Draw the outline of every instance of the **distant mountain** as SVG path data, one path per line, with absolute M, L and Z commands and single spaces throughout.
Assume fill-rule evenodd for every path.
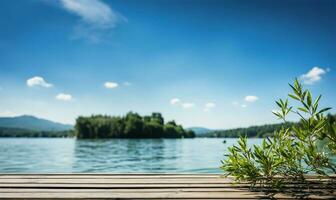
M 71 125 L 59 123 L 44 119 L 38 118 L 33 116 L 25 115 L 21 115 L 23 116 L 11 117 L 0 117 L 0 127 L 7 128 L 13 128 L 30 130 L 39 131 L 64 131 L 72 129 L 74 127 Z
M 201 127 L 191 127 L 186 130 L 191 130 L 195 132 L 196 136 L 203 135 L 213 131 L 213 130 L 207 128 Z

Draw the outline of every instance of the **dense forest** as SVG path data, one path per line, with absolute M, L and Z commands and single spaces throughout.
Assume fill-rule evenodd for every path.
M 77 138 L 191 138 L 195 137 L 194 131 L 189 130 L 185 130 L 182 126 L 175 123 L 175 121 L 164 122 L 164 119 L 160 113 L 154 113 L 150 116 L 141 116 L 136 113 L 130 112 L 121 117 L 117 116 L 95 115 L 88 117 L 78 117 L 76 121 L 75 129 Z
M 217 137 L 234 138 L 242 136 L 253 137 L 260 137 L 258 138 L 270 136 L 272 135 L 274 131 L 279 129 L 284 125 L 285 127 L 289 127 L 292 123 L 289 122 L 285 124 L 281 123 L 275 124 L 269 124 L 257 126 L 252 126 L 245 128 L 239 128 L 223 130 L 215 130 L 201 136 L 204 137 Z
M 0 127 L 0 137 L 74 137 L 74 132 L 72 131 L 48 131 L 30 130 L 28 129 L 16 128 Z
M 292 122 L 288 122 L 286 123 L 270 124 L 258 126 L 252 126 L 245 128 L 240 128 L 224 130 L 215 130 L 205 134 L 200 137 L 217 137 L 232 138 L 236 138 L 241 136 L 254 137 L 261 138 L 271 136 L 273 135 L 274 131 L 279 130 L 283 125 L 286 129 L 287 128 L 294 124 L 298 124 L 293 122 Z M 336 114 L 332 115 L 333 114 L 328 114 L 327 116 L 327 120 L 332 124 L 336 121 Z
M 194 131 L 186 130 L 180 125 L 178 125 L 173 121 L 165 123 L 163 118 L 160 113 L 154 113 L 150 116 L 141 116 L 135 113 L 130 112 L 125 117 L 115 117 L 99 115 L 96 115 L 88 117 L 78 117 L 76 123 L 75 131 L 70 130 L 68 131 L 46 131 L 17 128 L 0 127 L 0 137 L 73 137 L 77 136 L 79 138 L 180 138 L 184 137 L 186 138 L 195 137 Z M 293 122 L 289 122 L 287 123 L 272 124 L 257 126 L 253 126 L 245 128 L 240 128 L 224 130 L 216 130 L 197 136 L 200 137 L 214 137 L 235 138 L 244 135 L 248 137 L 263 137 L 272 136 L 275 130 L 279 130 L 284 124 L 286 128 L 293 124 L 297 124 Z M 328 113 L 327 118 L 331 124 L 336 122 L 336 114 L 332 115 Z

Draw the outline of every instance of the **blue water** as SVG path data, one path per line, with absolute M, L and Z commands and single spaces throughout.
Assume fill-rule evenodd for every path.
M 62 172 L 66 173 L 79 172 L 105 172 L 118 173 L 122 172 L 143 173 L 157 172 L 166 173 L 220 173 L 220 161 L 227 152 L 227 147 L 235 143 L 237 139 L 226 139 L 226 144 L 222 143 L 224 139 L 208 138 L 182 139 L 119 139 L 85 140 L 78 140 L 71 138 L 0 138 L 0 173 L 34 173 L 49 172 L 58 173 Z M 260 143 L 260 139 L 250 139 L 250 143 Z

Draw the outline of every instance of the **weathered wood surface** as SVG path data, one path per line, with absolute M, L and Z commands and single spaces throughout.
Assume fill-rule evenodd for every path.
M 323 179 L 313 176 L 307 177 L 308 183 L 289 183 L 280 191 L 272 190 L 259 186 L 252 189 L 248 183 L 239 183 L 233 184 L 232 178 L 225 178 L 215 174 L 0 174 L 0 199 L 258 199 L 277 198 L 281 199 L 290 198 L 332 199 L 336 199 L 336 183 L 333 178 L 329 179 Z

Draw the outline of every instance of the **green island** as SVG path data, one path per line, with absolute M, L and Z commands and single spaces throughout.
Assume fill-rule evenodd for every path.
M 238 138 L 242 136 L 245 136 L 249 138 L 261 138 L 272 137 L 275 131 L 280 129 L 283 127 L 288 128 L 301 122 L 288 122 L 273 124 L 269 124 L 240 128 L 217 130 L 210 130 L 203 134 L 198 134 L 190 129 L 185 129 L 180 125 L 178 125 L 173 121 L 164 124 L 160 121 L 163 119 L 160 113 L 155 113 L 151 116 L 142 117 L 135 113 L 131 112 L 127 115 L 131 116 L 133 113 L 136 117 L 142 120 L 134 120 L 128 122 L 128 129 L 132 126 L 135 130 L 142 130 L 137 133 L 133 133 L 137 136 L 130 136 L 129 129 L 126 134 L 124 129 L 126 123 L 126 119 L 122 117 L 115 117 L 100 115 L 95 115 L 88 117 L 79 117 L 77 120 L 79 129 L 73 129 L 60 131 L 28 129 L 26 128 L 20 128 L 0 127 L 0 137 L 68 137 L 89 138 L 132 138 L 139 137 L 139 133 L 145 138 L 179 138 L 183 136 L 185 138 L 201 137 L 208 138 Z M 327 120 L 332 125 L 336 120 L 336 114 L 329 114 L 325 115 Z M 85 126 L 91 127 L 90 133 L 90 137 L 83 135 L 85 131 Z M 141 121 L 139 126 L 134 122 Z M 101 133 L 102 130 L 107 130 L 107 133 Z M 172 137 L 176 132 L 178 133 L 176 137 Z M 79 134 L 77 131 L 83 131 Z M 83 125 L 84 121 L 87 125 Z M 111 123 L 108 125 L 105 123 Z M 98 135 L 97 131 L 100 132 Z
M 161 113 L 154 113 L 150 116 L 141 116 L 138 114 L 133 112 L 129 112 L 124 116 L 120 117 L 116 116 L 98 115 L 93 115 L 89 117 L 78 117 L 76 121 L 75 130 L 77 138 L 83 139 L 88 138 L 92 139 L 93 138 L 191 138 L 195 137 L 195 133 L 191 130 L 185 130 L 182 126 L 175 123 L 175 121 L 169 121 L 165 123 Z

